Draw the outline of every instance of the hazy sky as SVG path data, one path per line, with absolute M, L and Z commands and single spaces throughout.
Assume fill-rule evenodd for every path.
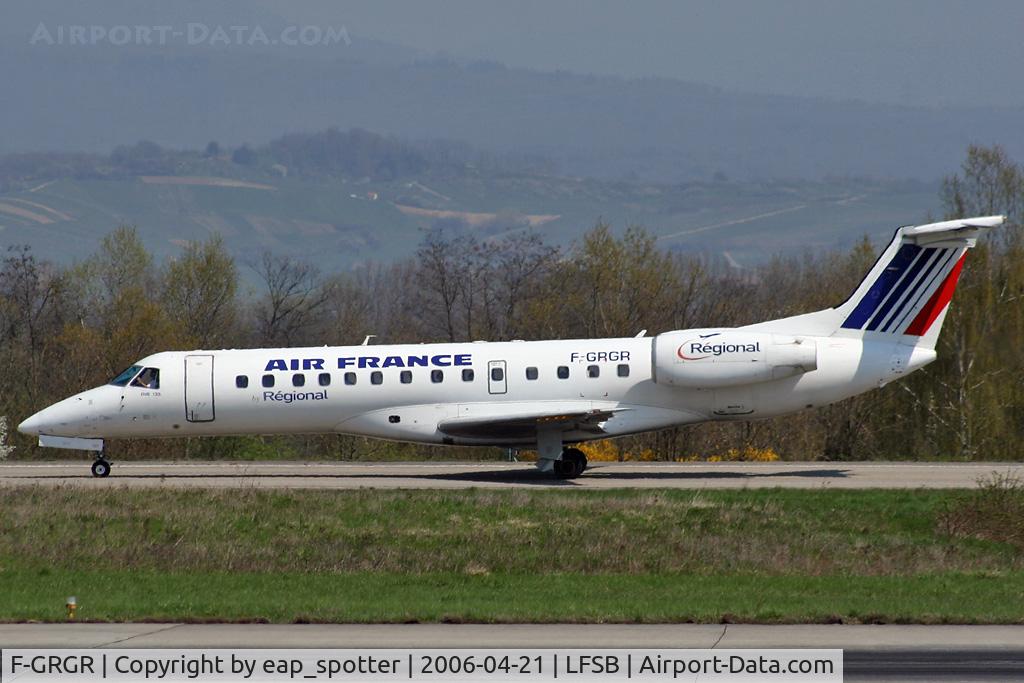
M 678 0 L 634 0 L 628 3 L 605 0 L 449 0 L 442 2 L 379 0 L 308 0 L 296 2 L 260 0 L 265 7 L 294 21 L 343 23 L 354 37 L 367 36 L 420 49 L 429 53 L 446 52 L 456 56 L 491 59 L 515 66 L 637 76 L 663 76 L 761 92 L 921 104 L 1024 104 L 1024 3 L 1019 0 L 859 0 L 855 2 L 828 0 L 733 0 L 709 2 L 682 2 Z
M 909 104 L 1024 105 L 1024 0 L 672 0 L 213 0 L 0 0 L 0 40 L 24 46 L 37 24 L 194 23 L 255 25 L 276 20 L 346 28 L 354 44 L 370 39 L 413 48 L 423 54 L 498 61 L 511 66 L 640 77 L 668 77 L 754 92 Z

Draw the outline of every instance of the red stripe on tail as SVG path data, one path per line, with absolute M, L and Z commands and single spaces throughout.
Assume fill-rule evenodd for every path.
M 907 328 L 904 334 L 909 335 L 922 336 L 927 333 L 932 324 L 950 302 L 955 290 L 966 256 L 966 251 L 960 258 L 947 277 Z

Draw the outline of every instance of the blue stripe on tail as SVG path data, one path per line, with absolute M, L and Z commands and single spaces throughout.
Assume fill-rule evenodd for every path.
M 921 247 L 911 244 L 903 244 L 896 254 L 842 325 L 843 328 L 856 329 L 861 329 L 892 289 L 920 251 Z
M 933 248 L 924 248 L 908 270 L 905 275 L 893 289 L 891 293 L 874 315 L 865 330 L 873 331 L 877 329 L 888 314 L 901 298 L 910 285 L 916 282 L 918 276 L 927 263 L 931 261 L 937 250 Z
M 941 280 L 942 275 L 960 250 L 947 248 L 939 250 L 939 255 L 920 279 L 918 283 L 909 294 L 900 310 L 894 313 L 885 327 L 884 331 L 895 333 L 903 329 L 904 324 L 916 310 L 924 297 L 929 293 L 936 280 Z

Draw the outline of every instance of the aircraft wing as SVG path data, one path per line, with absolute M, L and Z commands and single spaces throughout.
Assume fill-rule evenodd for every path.
M 531 442 L 536 436 L 538 430 L 546 428 L 564 431 L 579 431 L 592 433 L 598 435 L 606 433 L 601 425 L 616 413 L 629 409 L 593 409 L 588 410 L 553 412 L 539 412 L 515 415 L 455 418 L 442 420 L 437 426 L 440 431 L 453 437 L 478 438 L 522 439 Z

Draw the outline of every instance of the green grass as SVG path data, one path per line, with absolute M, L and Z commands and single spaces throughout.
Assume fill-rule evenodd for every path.
M 0 570 L 0 621 L 65 620 L 64 601 L 70 595 L 77 597 L 79 621 L 353 622 L 357 623 L 454 622 L 723 623 L 1023 623 L 1024 572 L 1001 576 L 946 574 L 906 577 L 825 577 L 661 574 L 545 575 L 503 574 L 472 576 L 456 573 L 400 574 L 394 572 L 325 574 L 255 573 L 193 573 L 121 570 L 106 571 Z
M 82 620 L 403 621 L 670 621 L 1024 623 L 1024 553 L 1014 538 L 976 532 L 968 523 L 949 526 L 950 511 L 979 504 L 977 494 L 957 491 L 526 491 L 368 491 L 148 490 L 21 487 L 0 490 L 0 620 L 62 620 L 64 597 L 77 596 Z

